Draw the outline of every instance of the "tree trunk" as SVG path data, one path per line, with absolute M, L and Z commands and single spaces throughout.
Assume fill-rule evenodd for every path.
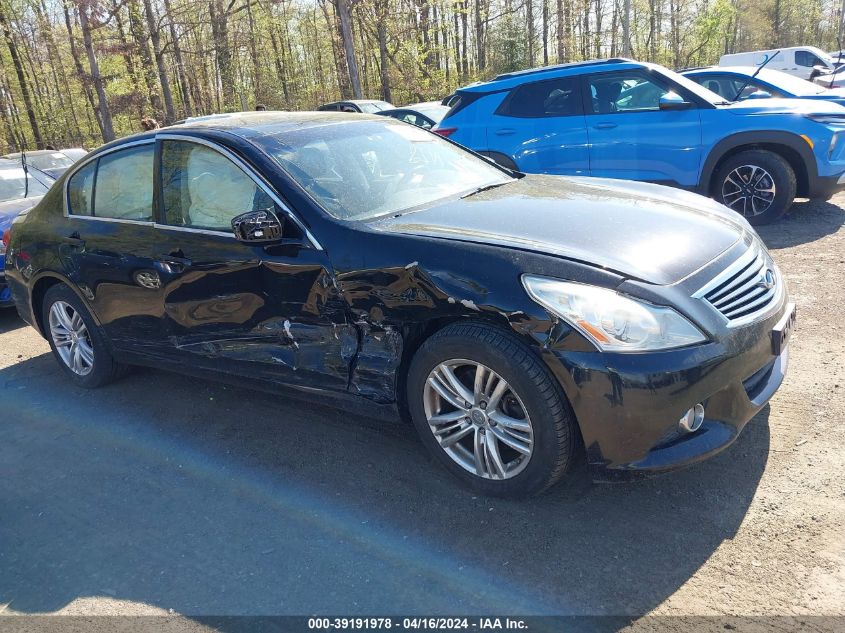
M 549 13 L 548 4 L 549 0 L 542 0 L 542 34 L 543 56 L 543 65 L 546 66 L 549 64 L 549 49 L 548 42 L 549 20 Z
M 527 44 L 528 62 L 529 66 L 534 67 L 535 65 L 535 52 L 534 48 L 535 42 L 535 29 L 533 4 L 532 0 L 526 0 L 525 6 L 526 8 L 527 30 Z
M 19 53 L 10 28 L 8 18 L 2 5 L 0 5 L 0 28 L 2 28 L 16 75 L 19 83 L 27 115 L 36 145 L 37 149 L 42 149 L 44 145 L 34 108 L 30 91 L 24 72 Z
M 388 62 L 387 39 L 387 26 L 388 0 L 379 0 L 376 8 L 377 12 L 377 34 L 379 53 L 379 68 L 382 92 L 382 98 L 387 102 L 392 103 L 392 95 L 390 85 Z
M 176 65 L 177 74 L 183 103 L 183 109 L 185 116 L 189 117 L 193 115 L 193 110 L 191 94 L 191 84 L 188 78 L 185 68 L 180 41 L 176 29 L 171 6 L 170 0 L 164 0 L 165 13 L 168 20 L 169 31 L 173 48 Z
M 91 127 L 90 113 L 94 114 L 95 121 L 101 137 L 104 133 L 103 124 L 100 118 L 100 114 L 95 102 L 87 76 L 83 68 L 80 55 L 76 46 L 76 42 L 73 31 L 73 27 L 69 9 L 68 3 L 63 4 L 63 11 L 65 23 L 68 34 L 69 44 L 74 65 L 76 72 L 90 108 L 85 112 L 89 122 L 89 130 Z
M 164 61 L 164 57 L 161 44 L 160 33 L 157 23 L 157 17 L 154 11 L 150 0 L 143 0 L 144 11 L 148 29 L 158 72 L 158 76 L 164 101 L 165 123 L 172 123 L 176 119 L 174 106 L 167 69 Z
M 339 15 L 341 37 L 354 98 L 358 99 L 362 99 L 362 92 L 357 63 L 355 58 L 353 37 L 351 23 L 351 19 L 348 0 L 335 0 L 335 5 Z
M 484 24 L 485 25 L 484 15 L 486 8 L 481 0 L 475 0 L 475 23 L 478 71 L 483 71 L 486 67 L 486 53 Z
M 86 3 L 79 2 L 78 7 L 80 26 L 83 37 L 83 43 L 87 56 L 91 77 L 98 99 L 98 109 L 102 123 L 103 142 L 109 142 L 115 139 L 111 114 L 107 101 L 104 84 L 94 50 L 91 31 L 88 18 Z
M 141 74 L 146 85 L 150 105 L 153 111 L 152 116 L 157 119 L 163 117 L 164 111 L 158 89 L 156 75 L 153 66 L 153 61 L 148 44 L 149 35 L 138 4 L 136 0 L 130 0 L 127 5 L 129 13 L 130 28 L 141 63 Z
M 221 88 L 221 108 L 225 110 L 235 104 L 235 96 L 234 75 L 231 52 L 228 42 L 228 15 L 223 6 L 223 0 L 210 0 L 209 5 L 213 44 Z

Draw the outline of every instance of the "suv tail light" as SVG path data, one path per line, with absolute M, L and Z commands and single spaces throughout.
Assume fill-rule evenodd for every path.
M 3 233 L 2 238 L 2 243 L 5 251 L 6 248 L 7 250 L 10 240 L 10 229 L 6 229 Z
M 433 132 L 440 135 L 444 137 L 448 137 L 458 130 L 455 126 L 450 128 L 442 128 L 434 129 Z

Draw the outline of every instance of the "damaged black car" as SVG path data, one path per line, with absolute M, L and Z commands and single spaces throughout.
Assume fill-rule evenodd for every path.
M 362 115 L 257 112 L 200 120 L 131 137 L 103 146 L 72 167 L 35 208 L 13 223 L 6 258 L 7 276 L 19 314 L 47 339 L 61 368 L 78 386 L 99 387 L 121 376 L 130 365 L 147 365 L 276 388 L 285 387 L 366 402 L 413 422 L 425 446 L 443 466 L 476 490 L 491 495 L 520 496 L 539 493 L 561 479 L 582 454 L 596 479 L 616 479 L 675 469 L 709 457 L 732 444 L 748 420 L 766 404 L 784 379 L 795 312 L 778 269 L 753 229 L 741 217 L 705 197 L 645 183 L 521 174 L 507 171 L 435 134 L 387 118 Z

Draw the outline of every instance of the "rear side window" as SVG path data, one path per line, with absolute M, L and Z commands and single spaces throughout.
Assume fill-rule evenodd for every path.
M 573 77 L 566 77 L 552 80 L 525 84 L 514 89 L 503 102 L 497 111 L 497 115 L 525 118 L 555 117 L 581 114 L 581 102 L 578 87 L 578 79 Z
M 99 158 L 95 183 L 94 198 L 94 217 L 146 221 L 153 221 L 153 176 L 154 144 L 148 144 L 117 151 Z
M 93 161 L 75 173 L 70 179 L 68 185 L 68 193 L 70 212 L 71 215 L 89 216 L 93 216 L 93 189 L 94 177 L 96 169 L 96 161 Z

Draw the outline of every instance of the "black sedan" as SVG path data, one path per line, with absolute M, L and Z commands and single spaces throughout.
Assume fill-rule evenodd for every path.
M 438 102 L 424 102 L 380 111 L 375 114 L 383 116 L 387 116 L 415 125 L 424 129 L 431 129 L 443 119 L 450 108 Z
M 149 132 L 105 145 L 74 166 L 29 214 L 13 223 L 6 271 L 20 315 L 46 337 L 64 373 L 80 386 L 98 387 L 122 375 L 129 364 L 149 365 L 259 385 L 338 394 L 412 420 L 428 450 L 449 470 L 482 493 L 517 496 L 540 492 L 561 478 L 582 451 L 596 478 L 604 479 L 670 470 L 706 458 L 731 444 L 751 417 L 766 404 L 783 380 L 794 313 L 779 271 L 753 229 L 738 215 L 703 197 L 653 185 L 606 180 L 512 174 L 434 134 L 384 117 L 323 113 L 250 113 Z

